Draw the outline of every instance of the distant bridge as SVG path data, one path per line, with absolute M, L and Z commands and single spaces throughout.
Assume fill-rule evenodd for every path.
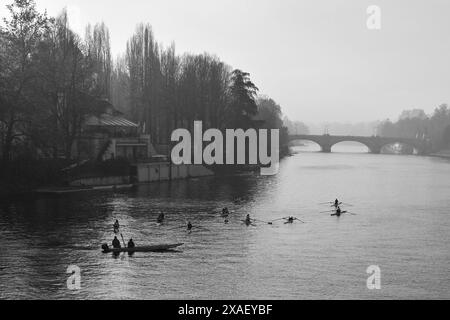
M 411 146 L 417 150 L 418 154 L 423 155 L 428 154 L 429 150 L 429 143 L 425 140 L 421 139 L 407 138 L 381 137 L 377 136 L 336 136 L 325 134 L 327 135 L 289 135 L 289 141 L 300 140 L 305 140 L 317 143 L 321 148 L 322 152 L 330 153 L 332 148 L 335 144 L 346 141 L 361 143 L 368 147 L 370 153 L 379 154 L 384 146 L 390 145 L 398 143 Z

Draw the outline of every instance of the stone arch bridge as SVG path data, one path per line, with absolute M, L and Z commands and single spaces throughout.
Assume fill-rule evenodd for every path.
M 336 136 L 327 134 L 325 135 L 289 135 L 289 141 L 300 140 L 312 141 L 318 144 L 321 148 L 322 152 L 330 153 L 333 146 L 338 143 L 348 141 L 361 143 L 368 147 L 370 153 L 379 154 L 384 146 L 398 143 L 411 146 L 417 150 L 418 154 L 425 155 L 429 153 L 429 143 L 425 140 L 421 139 L 407 138 L 383 137 L 375 136 Z

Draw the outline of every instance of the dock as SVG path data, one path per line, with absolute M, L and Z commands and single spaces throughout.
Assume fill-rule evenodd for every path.
M 133 184 L 123 184 L 119 185 L 113 185 L 97 186 L 75 187 L 59 187 L 43 188 L 35 190 L 35 193 L 42 194 L 51 194 L 58 195 L 63 194 L 76 193 L 90 191 L 115 190 L 120 189 L 127 189 L 131 188 L 135 185 Z

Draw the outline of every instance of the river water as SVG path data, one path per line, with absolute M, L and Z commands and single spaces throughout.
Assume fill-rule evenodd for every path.
M 231 177 L 212 177 L 140 186 L 135 189 L 117 192 L 95 192 L 14 200 L 0 203 L 0 298 L 39 299 L 334 299 L 417 299 L 450 298 L 450 161 L 436 158 L 392 155 L 372 155 L 350 146 L 333 153 L 301 152 L 282 160 L 278 176 L 266 177 L 251 174 Z M 120 220 L 125 241 L 131 236 L 137 245 L 184 242 L 180 252 L 122 254 L 118 257 L 101 253 L 99 245 L 113 238 L 112 225 L 115 218 Z M 339 218 L 319 212 L 329 210 L 329 206 L 318 204 L 337 198 L 354 206 L 343 207 L 357 215 L 345 214 Z M 246 214 L 267 221 L 294 215 L 306 223 L 284 224 L 280 220 L 271 225 L 260 223 L 247 227 L 242 221 Z M 67 289 L 68 265 L 77 265 L 81 271 L 81 289 L 74 291 Z M 370 275 L 365 272 L 371 264 L 380 267 L 380 290 L 368 290 L 366 280 Z M 227 225 L 218 213 L 226 205 L 232 212 Z M 154 223 L 160 211 L 166 214 L 166 223 L 160 227 Z M 201 227 L 188 234 L 181 226 L 188 222 Z

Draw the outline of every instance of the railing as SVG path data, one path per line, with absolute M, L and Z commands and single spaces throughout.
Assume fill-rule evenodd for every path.
M 136 138 L 122 139 L 124 138 L 118 139 L 116 137 L 115 142 L 116 140 L 116 145 L 119 144 L 119 145 L 124 144 L 143 144 L 147 145 L 148 144 L 148 140 L 144 139 Z

